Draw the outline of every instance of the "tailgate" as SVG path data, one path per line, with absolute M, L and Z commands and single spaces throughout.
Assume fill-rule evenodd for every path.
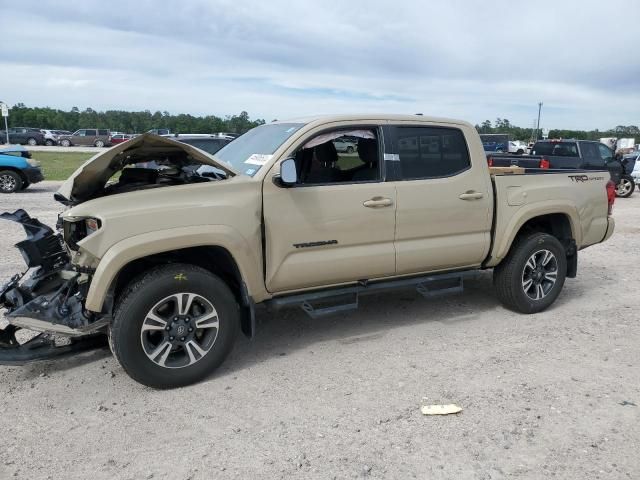
M 495 216 L 493 246 L 488 266 L 495 266 L 507 253 L 513 240 L 520 229 L 530 219 L 544 215 L 555 214 L 563 215 L 569 220 L 573 236 L 579 249 L 603 241 L 608 229 L 608 205 L 606 187 L 610 174 L 606 171 L 554 171 L 538 170 L 519 175 L 492 175 L 495 192 Z

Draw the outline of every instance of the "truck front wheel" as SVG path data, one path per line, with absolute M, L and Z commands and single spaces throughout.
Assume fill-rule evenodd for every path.
M 135 380 L 145 385 L 156 388 L 172 388 L 192 384 L 206 377 L 221 364 L 232 349 L 240 323 L 239 307 L 231 290 L 220 278 L 199 267 L 183 264 L 173 264 L 154 268 L 129 284 L 116 306 L 114 319 L 109 331 L 110 343 L 113 353 L 125 371 Z
M 517 238 L 508 255 L 494 270 L 494 284 L 498 297 L 507 308 L 523 313 L 531 314 L 543 311 L 555 301 L 563 287 L 566 276 L 567 265 L 566 254 L 564 248 L 557 238 L 545 233 L 535 233 Z

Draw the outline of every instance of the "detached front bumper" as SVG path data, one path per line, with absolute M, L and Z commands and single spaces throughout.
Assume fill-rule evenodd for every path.
M 20 223 L 27 233 L 27 239 L 16 244 L 31 272 L 24 280 L 24 274 L 17 274 L 7 283 L 0 287 L 0 308 L 6 309 L 5 318 L 9 325 L 0 329 L 0 364 L 11 365 L 50 358 L 104 344 L 104 337 L 99 341 L 93 338 L 95 334 L 101 332 L 108 322 L 108 318 L 99 318 L 84 309 L 84 302 L 91 277 L 87 274 L 74 270 L 61 237 L 50 228 L 31 217 L 23 209 L 12 213 L 2 213 L 0 218 Z M 20 328 L 41 333 L 25 343 L 19 343 L 16 333 Z

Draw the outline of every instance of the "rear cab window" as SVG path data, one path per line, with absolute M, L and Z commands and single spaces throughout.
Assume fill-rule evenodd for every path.
M 471 166 L 469 150 L 463 132 L 457 128 L 445 127 L 415 126 L 395 126 L 395 144 L 400 163 L 400 179 L 405 180 L 439 178 L 453 176 L 468 170 Z

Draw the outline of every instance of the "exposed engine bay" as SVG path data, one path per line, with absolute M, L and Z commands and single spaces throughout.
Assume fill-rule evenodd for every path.
M 16 244 L 27 266 L 27 271 L 15 275 L 4 285 L 0 286 L 0 309 L 6 309 L 5 318 L 9 324 L 0 329 L 0 364 L 18 364 L 49 358 L 105 343 L 104 331 L 110 320 L 109 315 L 97 315 L 84 309 L 84 304 L 94 269 L 73 264 L 69 258 L 77 249 L 76 243 L 100 227 L 99 219 L 85 219 L 75 222 L 59 222 L 57 229 L 64 232 L 64 236 L 29 215 L 23 210 L 0 214 L 0 219 L 20 223 L 28 235 L 26 239 Z M 62 186 L 54 198 L 69 207 L 97 198 L 136 191 L 172 186 L 223 180 L 235 173 L 206 153 L 189 145 L 154 135 L 144 134 L 95 156 L 78 169 Z M 16 335 L 20 330 L 30 330 L 39 334 L 22 343 Z

